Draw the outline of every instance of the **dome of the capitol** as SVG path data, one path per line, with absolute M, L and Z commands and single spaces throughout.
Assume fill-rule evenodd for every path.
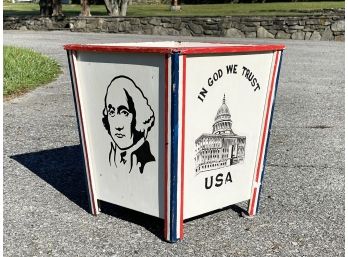
M 230 112 L 228 107 L 223 101 L 223 103 L 220 108 L 219 108 L 217 113 L 215 117 L 215 121 L 217 121 L 219 119 L 231 118 Z
M 218 110 L 216 115 L 215 117 L 215 121 L 213 127 L 213 134 L 233 134 L 232 129 L 232 124 L 231 115 L 228 107 L 226 104 L 226 102 L 225 95 L 224 95 L 222 104 Z

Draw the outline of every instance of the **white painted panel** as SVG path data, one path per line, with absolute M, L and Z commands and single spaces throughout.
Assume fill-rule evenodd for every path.
M 97 199 L 99 199 L 145 213 L 158 217 L 163 217 L 164 127 L 164 56 L 157 54 L 123 54 L 78 52 L 77 67 L 79 71 L 79 89 L 80 99 L 83 104 L 84 126 L 88 128 L 87 138 L 89 149 L 89 161 L 96 186 L 95 190 Z M 110 135 L 103 123 L 103 112 L 106 116 L 110 127 Z
M 186 101 L 186 120 L 184 197 L 184 215 L 185 219 L 246 200 L 250 199 L 253 176 L 257 159 L 257 155 L 270 73 L 273 53 L 262 53 L 258 54 L 245 54 L 198 56 L 187 56 Z M 228 75 L 226 65 L 236 65 L 235 72 Z M 247 70 L 254 76 L 250 82 L 246 77 Z M 205 98 L 200 92 L 206 90 Z M 234 134 L 231 134 L 230 125 Z

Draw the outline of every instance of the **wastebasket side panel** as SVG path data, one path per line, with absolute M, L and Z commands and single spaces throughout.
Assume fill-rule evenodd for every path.
M 207 54 L 187 56 L 186 94 L 185 156 L 184 203 L 184 219 L 186 219 L 250 199 L 250 189 L 252 185 L 262 124 L 269 79 L 269 74 L 273 61 L 273 52 L 259 52 L 255 53 L 228 53 L 211 55 Z
M 72 87 L 73 95 L 74 99 L 75 109 L 77 116 L 78 125 L 80 141 L 83 150 L 84 162 L 84 169 L 86 177 L 86 183 L 88 191 L 90 209 L 92 214 L 95 215 L 99 213 L 99 210 L 97 206 L 97 199 L 95 195 L 95 188 L 93 178 L 91 173 L 90 168 L 88 153 L 86 141 L 86 136 L 84 124 L 83 119 L 82 110 L 79 92 L 78 81 L 78 74 L 76 65 L 76 58 L 77 52 L 73 51 L 67 51 L 69 63 L 70 74 L 72 83 Z
M 261 193 L 266 164 L 269 142 L 272 124 L 272 120 L 273 116 L 275 101 L 278 85 L 281 64 L 283 51 L 275 51 L 273 55 L 273 60 L 272 67 L 270 72 L 269 85 L 269 90 L 266 101 L 266 107 L 263 125 L 262 132 L 260 140 L 260 146 L 258 156 L 258 160 L 253 180 L 253 185 L 251 191 L 251 197 L 249 202 L 248 211 L 249 215 L 252 216 L 256 214 L 259 210 L 260 197 Z
M 88 129 L 86 137 L 90 169 L 95 182 L 95 190 L 97 199 L 142 212 L 154 216 L 164 218 L 163 184 L 164 176 L 164 119 L 165 113 L 164 108 L 165 82 L 164 67 L 165 59 L 163 54 L 79 52 L 77 62 L 79 74 L 79 94 L 82 99 L 83 126 Z

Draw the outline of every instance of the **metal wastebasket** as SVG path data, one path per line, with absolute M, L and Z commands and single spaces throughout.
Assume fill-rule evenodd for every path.
M 68 56 L 81 141 L 83 148 L 91 211 L 95 215 L 99 213 L 99 201 L 104 201 L 164 219 L 164 238 L 171 243 L 183 238 L 183 220 L 244 201 L 249 201 L 248 213 L 252 216 L 257 212 L 271 124 L 280 66 L 284 45 L 247 45 L 183 42 L 146 42 L 142 43 L 131 43 L 88 45 L 73 44 L 65 46 Z

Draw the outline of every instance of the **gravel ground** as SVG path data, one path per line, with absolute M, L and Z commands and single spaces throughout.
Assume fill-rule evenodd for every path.
M 29 47 L 56 58 L 63 66 L 63 73 L 58 80 L 4 104 L 4 256 L 249 256 L 344 256 L 344 43 L 335 42 L 236 40 L 221 38 L 179 38 L 135 35 L 70 33 L 65 31 L 45 32 L 19 31 L 4 31 L 4 44 Z M 62 47 L 64 43 L 143 41 L 168 39 L 183 40 L 261 43 L 284 43 L 287 48 L 283 61 L 276 103 L 263 192 L 261 199 L 260 214 L 251 220 L 240 216 L 240 208 L 246 208 L 245 202 L 185 223 L 185 240 L 173 245 L 162 240 L 163 222 L 158 219 L 110 205 L 103 206 L 103 213 L 96 217 L 89 214 L 82 168 L 83 164 L 65 52 Z

